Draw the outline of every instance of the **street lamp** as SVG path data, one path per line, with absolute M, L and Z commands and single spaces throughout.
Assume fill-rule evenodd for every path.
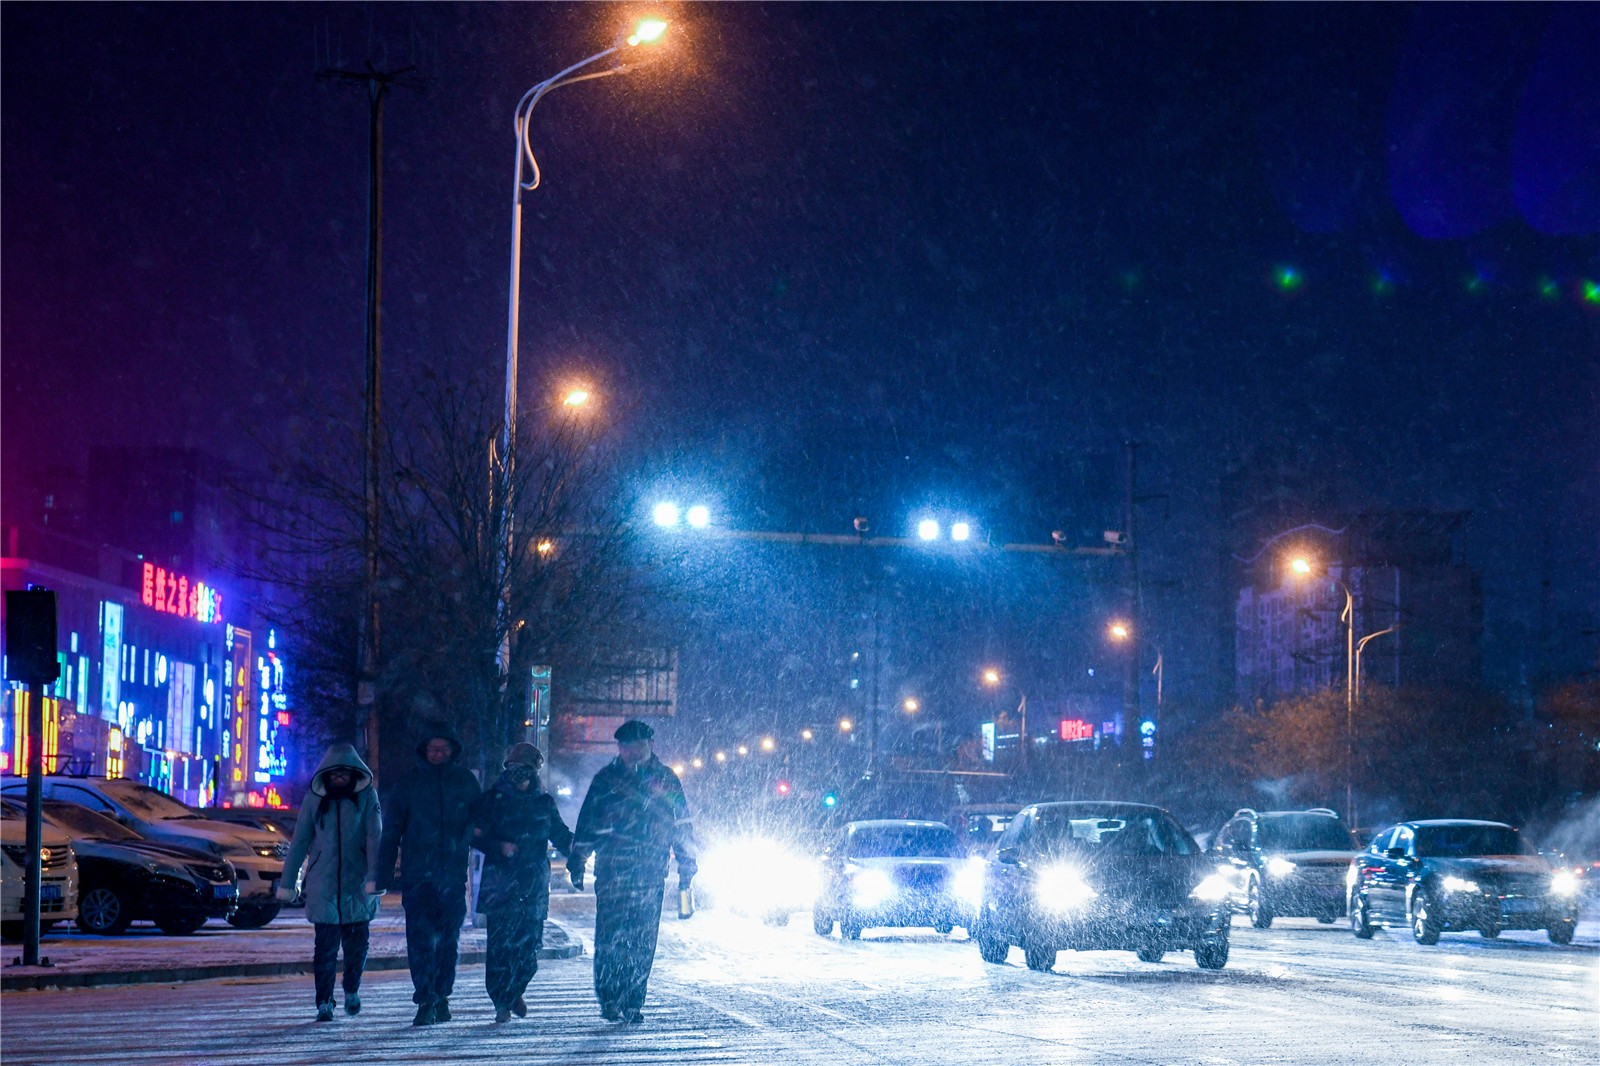
M 1152 672 L 1156 679 L 1156 696 L 1157 708 L 1161 706 L 1163 698 L 1163 686 L 1164 656 L 1160 645 L 1135 634 L 1129 625 L 1119 621 L 1111 624 L 1108 628 L 1108 635 L 1114 640 L 1120 642 L 1131 640 L 1139 644 L 1146 644 L 1156 651 L 1156 659 Z
M 1361 657 L 1367 643 L 1381 636 L 1394 632 L 1398 629 L 1398 625 L 1393 625 L 1363 637 L 1356 643 L 1354 672 L 1355 694 L 1356 703 L 1361 701 L 1362 683 L 1362 676 Z
M 1020 694 L 1018 707 L 1019 721 L 1019 763 L 1021 769 L 1026 770 L 1028 758 L 1027 711 L 1026 694 Z M 980 675 L 983 685 L 990 688 L 997 688 L 1004 679 L 999 669 L 990 667 L 984 669 Z
M 626 72 L 630 67 L 625 62 L 594 71 L 586 69 L 625 50 L 660 41 L 667 28 L 666 21 L 652 18 L 636 23 L 630 36 L 620 38 L 610 47 L 568 67 L 553 76 L 531 87 L 520 99 L 514 114 L 516 161 L 514 179 L 505 378 L 505 412 L 496 456 L 491 464 L 491 485 L 497 473 L 504 480 L 499 505 L 501 520 L 497 574 L 503 583 L 507 580 L 511 542 L 511 459 L 516 420 L 523 193 L 538 188 L 542 176 L 530 139 L 532 111 L 546 94 L 558 87 Z M 502 588 L 498 607 L 502 624 L 498 667 L 502 678 L 509 683 L 511 660 L 511 639 L 509 621 L 510 588 Z M 572 390 L 563 402 L 568 406 L 580 406 L 588 400 L 587 390 Z M 574 401 L 580 391 L 584 393 L 582 400 Z
M 1353 593 L 1341 577 L 1337 583 L 1345 598 L 1345 605 L 1340 617 L 1346 628 L 1347 662 L 1346 693 L 1347 725 L 1346 736 L 1347 742 L 1346 765 L 1346 812 L 1347 824 L 1355 825 L 1353 801 L 1353 772 L 1354 758 L 1353 725 L 1355 655 L 1355 606 Z M 1290 573 L 1297 577 L 1308 577 L 1314 572 L 1311 560 L 1298 556 L 1290 559 L 1289 566 Z

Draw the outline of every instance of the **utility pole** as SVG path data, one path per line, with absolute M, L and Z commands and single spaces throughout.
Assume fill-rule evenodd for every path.
M 1125 443 L 1126 464 L 1125 469 L 1123 538 L 1121 546 L 1125 561 L 1128 603 L 1127 616 L 1130 629 L 1135 636 L 1142 634 L 1141 603 L 1142 599 L 1138 563 L 1136 476 L 1136 457 L 1138 442 L 1130 440 Z M 1128 731 L 1132 729 L 1135 743 L 1139 744 L 1141 723 L 1140 700 L 1141 671 L 1138 644 L 1134 641 L 1126 658 L 1124 681 L 1124 702 L 1123 745 L 1127 744 Z
M 378 597 L 379 511 L 378 496 L 381 399 L 382 121 L 384 100 L 392 85 L 420 86 L 411 66 L 392 71 L 378 71 L 369 60 L 364 71 L 326 68 L 318 72 L 318 78 L 365 88 L 369 104 L 369 136 L 368 229 L 366 285 L 366 334 L 363 447 L 363 561 L 362 606 L 359 628 L 357 703 L 364 735 L 367 760 L 375 777 L 378 773 L 380 730 L 376 685 L 379 659 L 379 614 Z

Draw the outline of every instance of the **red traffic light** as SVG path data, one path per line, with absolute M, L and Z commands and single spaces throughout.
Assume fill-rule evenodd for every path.
M 785 780 L 781 780 L 777 782 L 776 789 L 777 793 L 781 796 L 788 796 L 791 791 L 791 786 L 789 782 Z

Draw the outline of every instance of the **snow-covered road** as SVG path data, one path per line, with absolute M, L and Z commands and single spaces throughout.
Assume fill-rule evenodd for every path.
M 1362 943 L 1342 927 L 1287 920 L 1264 932 L 1236 923 L 1231 961 L 1221 973 L 1201 972 L 1187 953 L 1145 965 L 1126 952 L 1062 953 L 1054 973 L 1032 973 L 1015 949 L 1007 966 L 986 965 L 960 932 L 943 938 L 928 930 L 870 932 L 858 943 L 816 937 L 805 914 L 780 930 L 722 912 L 704 912 L 688 922 L 666 917 L 644 1026 L 611 1025 L 599 1019 L 590 990 L 590 957 L 544 963 L 532 989 L 530 1018 L 494 1027 L 479 967 L 462 969 L 450 1025 L 413 1030 L 406 974 L 371 974 L 361 1017 L 313 1024 L 309 977 L 211 981 L 180 985 L 6 993 L 0 1020 L 5 1064 L 270 1063 L 831 1063 L 1315 1063 L 1402 1058 L 1410 1065 L 1600 1061 L 1600 929 L 1586 921 L 1573 947 L 1551 946 L 1542 934 L 1506 933 L 1497 941 L 1451 934 L 1429 949 L 1391 932 Z M 585 940 L 592 928 L 592 896 L 556 897 L 556 916 Z

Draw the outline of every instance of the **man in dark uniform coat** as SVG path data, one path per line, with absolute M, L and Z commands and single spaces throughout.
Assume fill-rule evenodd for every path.
M 575 887 L 581 887 L 587 854 L 596 853 L 595 878 L 596 910 L 594 977 L 603 1018 L 639 1024 L 656 947 L 670 853 L 677 860 L 680 889 L 687 889 L 696 871 L 692 826 L 681 782 L 652 752 L 653 729 L 642 721 L 628 720 L 615 732 L 619 756 L 594 776 L 580 811 L 568 867 Z
M 461 927 L 465 919 L 468 848 L 470 833 L 470 806 L 481 792 L 474 774 L 458 764 L 462 746 L 448 727 L 441 725 L 427 731 L 417 749 L 421 764 L 400 779 L 384 799 L 385 816 L 378 860 L 378 889 L 388 889 L 394 881 L 397 854 L 400 862 L 408 961 L 418 1008 L 413 1025 L 427 1025 L 450 1020 L 448 998 L 453 988 Z

